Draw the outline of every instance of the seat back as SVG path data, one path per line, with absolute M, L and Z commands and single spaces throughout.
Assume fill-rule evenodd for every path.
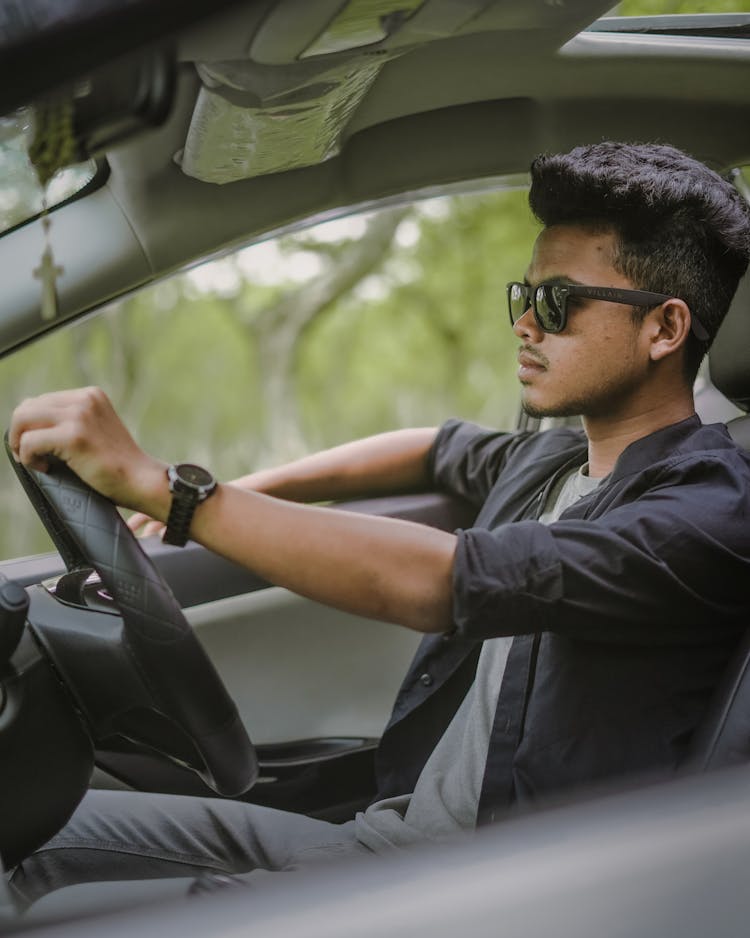
M 750 620 L 748 629 L 733 656 L 702 722 L 694 735 L 687 760 L 687 766 L 693 769 L 708 769 L 750 760 Z M 743 278 L 728 314 L 709 353 L 709 371 L 713 384 L 744 413 L 727 424 L 733 440 L 750 452 L 750 320 L 750 273 Z

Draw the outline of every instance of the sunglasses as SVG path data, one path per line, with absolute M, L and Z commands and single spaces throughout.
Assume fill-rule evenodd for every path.
M 567 322 L 567 302 L 569 297 L 577 297 L 600 300 L 634 306 L 654 307 L 663 303 L 672 298 L 668 295 L 639 290 L 632 290 L 569 284 L 544 283 L 535 287 L 519 282 L 507 283 L 508 307 L 512 326 L 522 317 L 529 308 L 533 308 L 534 318 L 541 330 L 548 333 L 560 333 L 565 329 Z M 692 315 L 691 322 L 691 330 L 700 341 L 706 341 L 709 335 L 702 324 Z

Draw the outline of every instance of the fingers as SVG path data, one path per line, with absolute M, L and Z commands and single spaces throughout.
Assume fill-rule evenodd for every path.
M 155 535 L 163 536 L 167 526 L 162 522 L 155 520 L 153 520 L 145 526 L 141 534 L 142 537 L 145 537 Z
M 27 430 L 22 433 L 13 452 L 14 457 L 23 465 L 41 472 L 47 472 L 49 468 L 50 457 L 58 455 L 55 451 L 57 443 L 54 432 L 47 428 L 33 430 Z
M 127 519 L 126 524 L 133 533 L 139 532 L 137 531 L 151 520 L 148 515 L 141 512 L 135 512 Z
M 72 454 L 85 451 L 91 438 L 90 425 L 98 410 L 113 410 L 104 392 L 97 388 L 80 389 L 49 393 L 25 400 L 14 410 L 9 430 L 9 443 L 14 456 L 24 464 L 37 468 L 47 464 L 49 454 L 69 462 Z
M 11 451 L 16 458 L 26 463 L 35 455 L 40 456 L 44 454 L 43 450 L 36 449 L 41 445 L 45 445 L 44 438 L 39 436 L 31 437 L 24 445 L 23 449 L 25 458 L 21 458 L 22 440 L 24 435 L 53 426 L 59 420 L 62 413 L 62 401 L 51 395 L 43 395 L 36 398 L 27 399 L 17 406 L 12 415 L 8 434 Z M 31 445 L 32 441 L 36 442 L 33 449 Z
M 151 517 L 160 517 L 168 495 L 164 464 L 144 453 L 127 430 L 104 392 L 96 387 L 49 393 L 25 401 L 14 411 L 9 432 L 9 442 L 15 457 L 28 466 L 47 471 L 51 455 L 65 462 L 82 480 L 117 504 L 149 513 Z
M 140 537 L 145 537 L 158 534 L 162 534 L 165 529 L 164 523 L 154 519 L 142 512 L 135 512 L 126 522 L 129 529 Z

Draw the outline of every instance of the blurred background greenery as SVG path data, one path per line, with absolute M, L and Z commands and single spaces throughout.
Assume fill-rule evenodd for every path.
M 143 448 L 163 458 L 207 464 L 222 480 L 345 440 L 401 426 L 436 424 L 454 414 L 496 426 L 512 426 L 516 418 L 515 342 L 508 323 L 504 297 L 506 281 L 523 276 L 538 227 L 529 214 L 524 190 L 507 189 L 441 198 L 328 223 L 270 242 L 262 243 L 160 283 L 113 304 L 98 315 L 48 336 L 2 362 L 0 392 L 9 412 L 20 399 L 49 390 L 96 383 L 106 390 Z M 19 556 L 50 549 L 49 540 L 4 463 L 0 467 L 0 557 Z M 612 13 L 741 12 L 748 2 L 625 0 Z
M 512 190 L 446 198 L 325 223 L 281 239 L 256 245 L 141 291 L 8 357 L 0 370 L 0 391 L 9 408 L 24 397 L 55 389 L 95 384 L 105 388 L 141 446 L 162 458 L 206 464 L 223 480 L 339 442 L 399 426 L 435 424 L 456 413 L 494 425 L 511 426 L 516 415 L 515 348 L 504 301 L 505 282 L 523 275 L 537 227 L 527 208 L 525 190 Z M 0 549 L 6 557 L 50 549 L 47 538 L 3 463 L 0 481 Z

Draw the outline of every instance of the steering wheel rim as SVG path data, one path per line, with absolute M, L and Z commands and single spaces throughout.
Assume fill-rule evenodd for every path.
M 151 708 L 174 723 L 190 738 L 202 764 L 190 766 L 211 789 L 224 796 L 236 796 L 250 789 L 258 774 L 257 756 L 231 697 L 164 579 L 119 514 L 113 502 L 96 492 L 60 461 L 53 462 L 45 474 L 22 466 L 11 455 L 6 434 L 6 448 L 19 480 L 70 571 L 94 568 L 120 611 L 123 623 L 123 645 L 153 703 Z

